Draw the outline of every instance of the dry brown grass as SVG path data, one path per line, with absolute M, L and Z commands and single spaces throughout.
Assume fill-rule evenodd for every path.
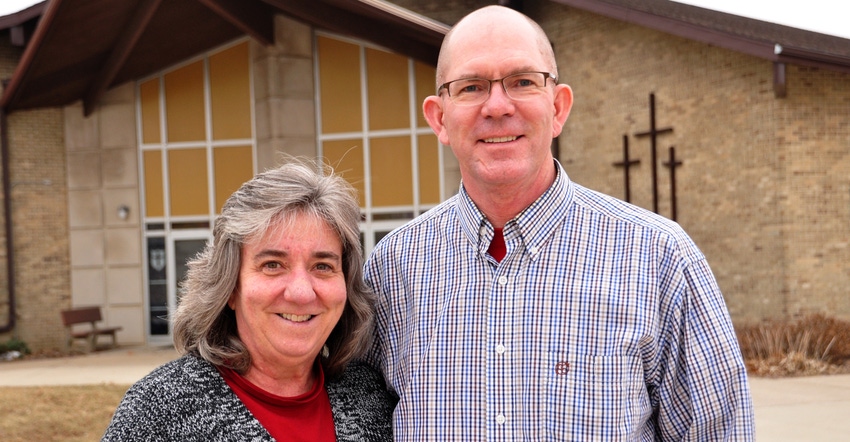
M 850 372 L 850 322 L 828 317 L 821 314 L 812 314 L 793 320 L 773 320 L 737 328 L 737 333 L 742 352 L 749 372 L 757 376 L 776 377 L 844 373 Z
M 99 441 L 109 422 L 118 404 L 129 386 L 125 385 L 103 384 L 86 386 L 12 387 L 0 387 L 0 441 L 6 442 L 55 441 Z

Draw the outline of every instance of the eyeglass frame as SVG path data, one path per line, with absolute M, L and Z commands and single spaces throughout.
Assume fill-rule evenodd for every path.
M 552 79 L 555 84 L 557 84 L 557 77 L 552 73 L 545 71 L 527 71 L 523 72 L 517 72 L 498 79 L 489 79 L 477 77 L 469 77 L 456 79 L 442 84 L 437 89 L 437 95 L 440 95 L 442 90 L 446 90 L 447 96 L 451 99 L 453 103 L 457 103 L 452 97 L 451 93 L 449 91 L 449 84 L 460 81 L 481 80 L 489 82 L 487 93 L 487 95 L 484 100 L 479 103 L 457 104 L 461 106 L 466 105 L 470 106 L 484 103 L 489 98 L 492 92 L 492 84 L 498 82 L 502 85 L 503 89 L 508 97 L 512 100 L 519 101 L 524 101 L 524 99 L 517 99 L 510 96 L 504 83 L 504 80 L 514 76 L 526 74 L 540 74 L 544 76 L 544 87 L 546 86 L 548 79 Z

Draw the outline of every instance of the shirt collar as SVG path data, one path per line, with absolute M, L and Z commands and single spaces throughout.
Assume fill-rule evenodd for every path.
M 504 234 L 506 242 L 513 241 L 518 235 L 527 251 L 533 258 L 559 225 L 564 221 L 573 198 L 574 188 L 566 173 L 559 162 L 555 160 L 556 177 L 552 185 L 535 201 L 505 225 Z M 485 254 L 494 234 L 493 226 L 484 216 L 472 200 L 461 183 L 457 207 L 457 211 L 462 231 L 469 241 L 476 246 L 479 254 Z

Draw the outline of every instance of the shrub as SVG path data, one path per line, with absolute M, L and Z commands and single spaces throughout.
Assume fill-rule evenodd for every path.
M 8 341 L 4 343 L 0 343 L 0 354 L 12 351 L 17 351 L 24 355 L 32 353 L 25 342 L 17 338 L 13 338 Z
M 748 369 L 752 374 L 764 376 L 788 376 L 846 372 L 850 367 L 847 362 L 850 358 L 850 322 L 828 317 L 821 314 L 811 314 L 795 320 L 769 320 L 758 324 L 741 327 L 737 330 L 738 338 L 743 356 Z

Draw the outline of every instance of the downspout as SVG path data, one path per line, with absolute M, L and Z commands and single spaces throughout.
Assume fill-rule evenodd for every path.
M 0 328 L 0 333 L 7 333 L 14 329 L 16 321 L 16 302 L 15 295 L 14 262 L 13 231 L 12 227 L 11 204 L 11 182 L 9 169 L 9 147 L 8 126 L 7 115 L 4 107 L 0 107 L 0 149 L 2 174 L 4 221 L 6 244 L 6 264 L 8 292 L 8 318 L 7 323 Z M 4 90 L 9 80 L 3 80 Z

